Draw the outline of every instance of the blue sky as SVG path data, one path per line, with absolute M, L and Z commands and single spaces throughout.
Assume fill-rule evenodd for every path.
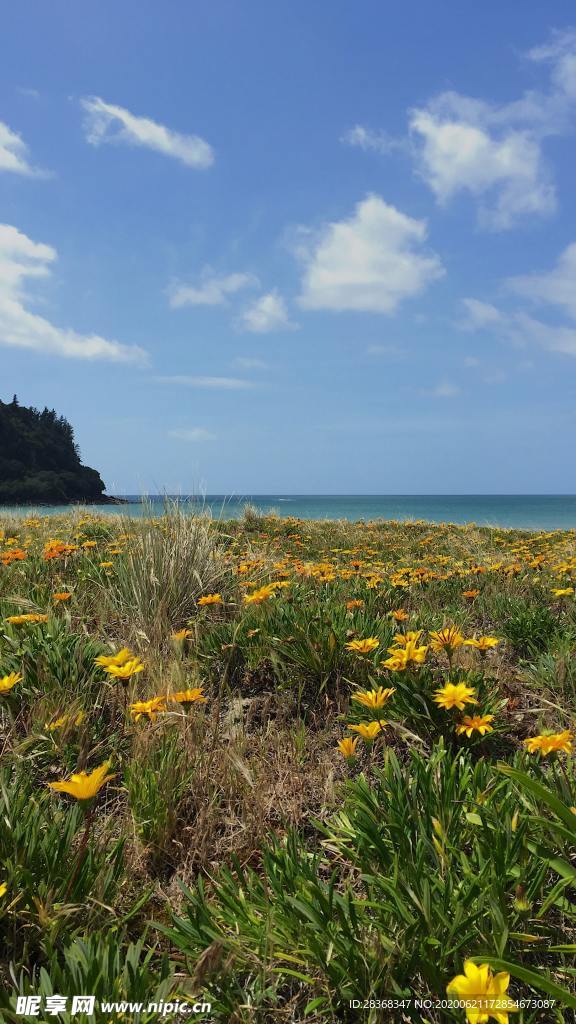
M 85 462 L 100 470 L 110 492 L 315 493 L 573 493 L 576 358 L 576 19 L 572 3 L 419 1 L 233 2 L 46 3 L 21 0 L 4 22 L 0 90 L 0 398 L 55 408 L 72 420 Z

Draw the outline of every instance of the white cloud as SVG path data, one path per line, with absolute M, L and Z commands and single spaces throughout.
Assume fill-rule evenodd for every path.
M 460 388 L 453 384 L 447 381 L 442 381 L 428 393 L 433 397 L 440 398 L 449 398 L 456 397 L 460 392 Z
M 297 252 L 304 265 L 301 293 L 298 301 L 303 309 L 392 313 L 404 299 L 415 295 L 444 274 L 440 259 L 423 248 L 427 235 L 425 222 L 411 218 L 385 202 L 378 195 L 370 195 L 356 205 L 353 215 L 349 219 L 330 223 L 315 233 L 307 229 L 300 229 L 301 243 Z
M 285 301 L 276 289 L 256 299 L 238 318 L 237 325 L 240 330 L 256 333 L 266 333 L 283 330 L 293 330 L 296 326 L 289 317 Z
M 340 139 L 342 143 L 368 151 L 374 151 L 384 154 L 397 149 L 401 149 L 405 147 L 405 143 L 401 140 L 395 139 L 381 131 L 376 132 L 360 124 L 357 124 L 342 135 Z
M 561 254 L 555 266 L 551 271 L 522 275 L 507 279 L 505 283 L 507 290 L 532 302 L 551 306 L 554 311 L 563 311 L 573 323 L 547 323 L 527 313 L 525 309 L 517 309 L 510 312 L 499 310 L 494 306 L 475 299 L 464 299 L 465 317 L 460 326 L 470 330 L 493 329 L 496 334 L 509 340 L 519 347 L 535 344 L 547 351 L 576 356 L 576 249 L 576 243 L 571 243 Z
M 26 293 L 24 286 L 27 279 L 46 278 L 57 256 L 55 249 L 48 245 L 35 242 L 12 225 L 0 224 L 0 344 L 23 348 L 48 354 L 88 360 L 105 359 L 117 362 L 145 363 L 147 357 L 145 352 L 137 346 L 129 346 L 94 335 L 83 335 L 69 329 L 59 327 L 28 309 L 29 297 Z
M 173 429 L 168 432 L 170 437 L 188 442 L 204 442 L 217 440 L 216 435 L 204 428 L 200 427 L 192 428 Z
M 157 382 L 170 385 L 181 385 L 194 388 L 207 389 L 238 390 L 255 387 L 252 381 L 236 378 L 204 376 L 174 375 L 169 376 L 161 376 L 156 378 Z
M 524 310 L 518 310 L 508 313 L 497 309 L 493 306 L 470 298 L 463 301 L 467 315 L 460 326 L 473 331 L 483 331 L 489 329 L 498 336 L 521 348 L 531 343 L 547 351 L 576 356 L 576 327 L 548 324 L 529 315 Z M 477 312 L 483 308 L 491 311 L 489 316 L 483 316 Z M 472 316 L 468 315 L 472 308 Z
M 460 328 L 473 331 L 491 327 L 502 321 L 502 314 L 494 305 L 472 298 L 465 298 L 461 301 L 465 311 L 465 314 L 461 321 L 457 324 Z
M 546 89 L 525 91 L 517 100 L 499 104 L 449 91 L 432 98 L 429 102 L 409 111 L 409 140 L 392 140 L 387 135 L 357 123 L 341 140 L 366 150 L 390 151 L 395 148 L 409 148 L 419 174 L 433 192 L 439 204 L 445 204 L 459 194 L 468 193 L 477 202 L 479 223 L 490 230 L 510 229 L 520 218 L 549 215 L 556 209 L 556 193 L 543 154 L 543 142 L 549 135 L 569 133 L 573 128 L 576 99 L 576 29 L 553 33 L 548 43 L 530 50 L 526 56 L 530 61 L 550 64 L 550 81 Z
M 0 172 L 5 171 L 36 178 L 49 177 L 47 173 L 31 166 L 28 160 L 28 148 L 20 135 L 10 129 L 6 123 L 0 121 Z
M 259 282 L 254 275 L 247 273 L 234 273 L 220 277 L 213 275 L 209 268 L 205 268 L 197 285 L 178 283 L 171 287 L 169 295 L 170 307 L 175 308 L 191 305 L 201 305 L 214 306 L 226 304 L 229 296 L 249 287 L 257 286 Z
M 549 351 L 567 355 L 576 356 L 576 327 L 550 325 L 521 312 L 514 315 L 511 329 L 511 333 L 516 340 L 523 342 L 530 341 Z
M 479 219 L 484 226 L 497 230 L 510 228 L 519 217 L 527 215 L 544 215 L 554 211 L 556 204 L 554 187 L 548 180 L 539 141 L 530 130 L 517 128 L 496 132 L 489 130 L 487 112 L 482 104 L 465 112 L 465 98 L 452 93 L 444 93 L 426 108 L 413 110 L 410 115 L 410 130 L 415 143 L 415 152 L 418 170 L 441 204 L 445 204 L 460 192 L 467 192 L 480 201 Z
M 180 161 L 189 167 L 200 169 L 208 167 L 215 161 L 212 146 L 199 136 L 184 134 L 170 129 L 148 118 L 135 115 L 123 107 L 105 103 L 100 97 L 87 97 L 80 101 L 86 114 L 84 125 L 87 141 L 95 147 L 105 143 L 117 143 L 148 148 Z
M 41 95 L 39 91 L 33 88 L 29 87 L 17 87 L 17 90 L 20 95 L 25 96 L 29 98 L 37 100 L 41 98 Z
M 397 345 L 379 344 L 372 344 L 367 347 L 366 352 L 367 355 L 377 357 L 388 357 L 395 358 L 402 355 L 402 351 Z
M 551 63 L 552 67 L 552 80 L 557 89 L 571 99 L 576 99 L 576 29 L 565 30 L 553 32 L 549 43 L 536 47 L 529 51 L 528 57 L 534 61 Z
M 509 278 L 506 283 L 508 288 L 517 294 L 525 296 L 535 302 L 540 302 L 561 307 L 574 319 L 576 319 L 576 243 L 571 243 L 560 256 L 556 266 L 552 271 L 525 275 Z
M 262 360 L 258 358 L 246 357 L 237 357 L 234 361 L 234 365 L 246 370 L 255 369 L 263 370 L 267 368 L 267 364 Z

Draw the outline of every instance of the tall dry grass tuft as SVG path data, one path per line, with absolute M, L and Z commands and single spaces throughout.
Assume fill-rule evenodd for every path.
M 111 598 L 116 610 L 135 632 L 143 633 L 151 644 L 160 643 L 174 629 L 184 624 L 197 611 L 197 600 L 202 593 L 218 590 L 229 578 L 230 572 L 225 563 L 208 513 L 194 514 L 187 513 L 176 503 L 167 503 L 163 517 L 155 519 L 148 517 L 135 524 L 133 520 L 124 521 L 123 526 L 130 539 L 122 559 L 118 561 L 111 591 Z

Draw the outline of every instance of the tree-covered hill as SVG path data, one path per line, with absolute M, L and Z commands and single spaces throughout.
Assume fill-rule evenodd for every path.
M 105 486 L 97 471 L 82 465 L 78 447 L 75 443 L 73 429 L 65 418 L 46 408 L 42 411 L 20 405 L 15 395 L 11 403 L 0 402 L 0 504 L 34 503 L 103 502 L 110 500 L 104 494 Z

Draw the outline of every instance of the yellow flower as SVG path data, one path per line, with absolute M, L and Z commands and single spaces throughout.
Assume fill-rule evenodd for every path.
M 571 753 L 574 736 L 570 730 L 565 730 L 555 734 L 541 734 L 524 740 L 524 743 L 530 753 L 539 753 L 543 756 L 562 751 L 566 753 Z
M 265 585 L 249 594 L 244 595 L 244 604 L 259 604 L 267 600 L 275 595 L 275 589 L 270 585 Z
M 209 594 L 202 597 L 197 602 L 200 607 L 205 606 L 217 604 L 223 604 L 223 600 L 220 593 L 216 593 L 212 594 Z
M 107 782 L 116 777 L 116 774 L 107 774 L 111 763 L 107 761 L 91 773 L 81 772 L 72 774 L 71 779 L 48 783 L 48 787 L 57 791 L 67 793 L 79 801 L 87 800 L 93 798 Z
M 389 648 L 389 652 L 393 652 L 390 657 L 382 662 L 383 666 L 393 671 L 404 671 L 409 663 L 406 650 L 401 648 Z
M 45 729 L 50 732 L 67 725 L 72 724 L 75 726 L 79 726 L 85 718 L 85 712 L 81 711 L 72 720 L 71 716 L 67 715 L 62 716 L 51 722 L 45 722 Z
M 169 695 L 169 699 L 180 704 L 195 703 L 203 703 L 207 702 L 207 698 L 203 693 L 203 686 L 199 687 L 177 692 Z
M 358 743 L 359 737 L 346 737 L 338 742 L 337 746 L 341 754 L 346 758 L 353 758 L 356 754 L 356 748 Z
M 108 666 L 105 670 L 108 675 L 120 680 L 128 680 L 134 675 L 144 670 L 144 663 L 137 657 L 134 657 L 120 665 L 113 664 Z
M 396 691 L 395 688 L 384 688 L 380 686 L 376 690 L 364 691 L 360 691 L 352 695 L 352 699 L 362 704 L 368 708 L 381 708 Z
M 479 702 L 475 698 L 475 689 L 467 686 L 465 683 L 454 684 L 448 683 L 442 688 L 440 688 L 435 691 L 434 701 L 440 706 L 447 710 L 455 707 L 462 711 L 467 703 L 477 704 Z
M 0 678 L 0 694 L 8 692 L 18 683 L 22 681 L 23 677 L 20 673 L 12 672 Z
M 193 634 L 192 630 L 184 628 L 171 634 L 171 639 L 175 641 L 184 641 L 192 636 Z
M 104 561 L 99 563 L 99 567 L 106 569 L 108 569 L 112 567 L 114 562 L 110 561 Z
M 376 589 L 383 581 L 381 577 L 377 576 L 371 576 L 367 581 L 367 589 Z
M 374 637 L 367 637 L 369 638 L 354 640 L 346 643 L 345 647 L 350 650 L 360 654 L 367 654 L 377 649 L 380 643 L 379 639 Z
M 0 898 L 1 898 L 6 894 L 8 887 L 6 883 L 1 883 L 0 886 Z
M 134 657 L 133 654 L 129 648 L 123 648 L 114 655 L 107 656 L 103 655 L 96 658 L 94 663 L 106 669 L 111 666 L 121 666 Z
M 510 980 L 510 975 L 503 971 L 494 976 L 488 964 L 477 965 L 468 959 L 464 964 L 464 974 L 456 976 L 448 985 L 446 990 L 448 995 L 465 1003 L 466 1018 L 469 1024 L 486 1024 L 492 1019 L 499 1024 L 508 1024 L 508 1015 L 519 1010 L 515 1001 L 506 995 Z
M 161 696 L 156 696 L 146 701 L 135 702 L 130 705 L 130 713 L 136 721 L 146 715 L 150 721 L 154 721 L 157 715 L 166 710 L 165 697 Z
M 420 664 L 424 662 L 427 654 L 428 647 L 425 645 L 418 646 L 418 640 L 422 632 L 421 630 L 409 632 L 405 634 L 396 634 L 394 640 L 394 645 L 387 649 L 391 657 L 384 662 L 384 666 L 396 670 L 403 670 L 411 663 Z
M 387 724 L 385 720 L 378 721 L 372 721 L 368 723 L 351 724 L 347 725 L 349 729 L 358 733 L 364 740 L 369 742 L 373 741 Z
M 574 587 L 566 587 L 564 588 L 553 588 L 551 591 L 552 595 L 556 597 L 561 597 L 570 595 L 574 593 Z
M 28 623 L 43 623 L 47 622 L 48 618 L 47 614 L 27 613 L 7 617 L 5 621 L 13 625 L 18 625 Z
M 464 638 L 455 625 L 450 627 L 446 627 L 438 631 L 434 631 L 430 632 L 430 646 L 436 653 L 445 650 L 451 654 L 455 649 L 464 643 Z
M 53 600 L 56 602 L 65 602 L 71 599 L 73 593 L 69 592 L 57 592 L 52 595 Z
M 464 645 L 472 647 L 482 652 L 485 652 L 493 648 L 499 644 L 500 640 L 497 638 L 489 636 L 482 636 L 479 638 L 472 638 L 464 641 Z
M 482 737 L 485 733 L 493 731 L 493 727 L 489 724 L 494 720 L 494 715 L 476 715 L 474 716 L 464 716 L 461 721 L 456 727 L 456 732 L 460 735 L 465 733 L 469 739 L 474 731 L 479 732 Z
M 428 646 L 424 645 L 418 646 L 416 641 L 410 639 L 403 647 L 404 654 L 408 663 L 412 662 L 416 664 L 420 664 L 424 662 L 427 654 Z
M 396 633 L 393 639 L 393 643 L 395 647 L 401 647 L 405 648 L 410 644 L 416 644 L 422 634 L 423 630 L 418 630 L 416 631 L 409 631 L 405 633 Z

